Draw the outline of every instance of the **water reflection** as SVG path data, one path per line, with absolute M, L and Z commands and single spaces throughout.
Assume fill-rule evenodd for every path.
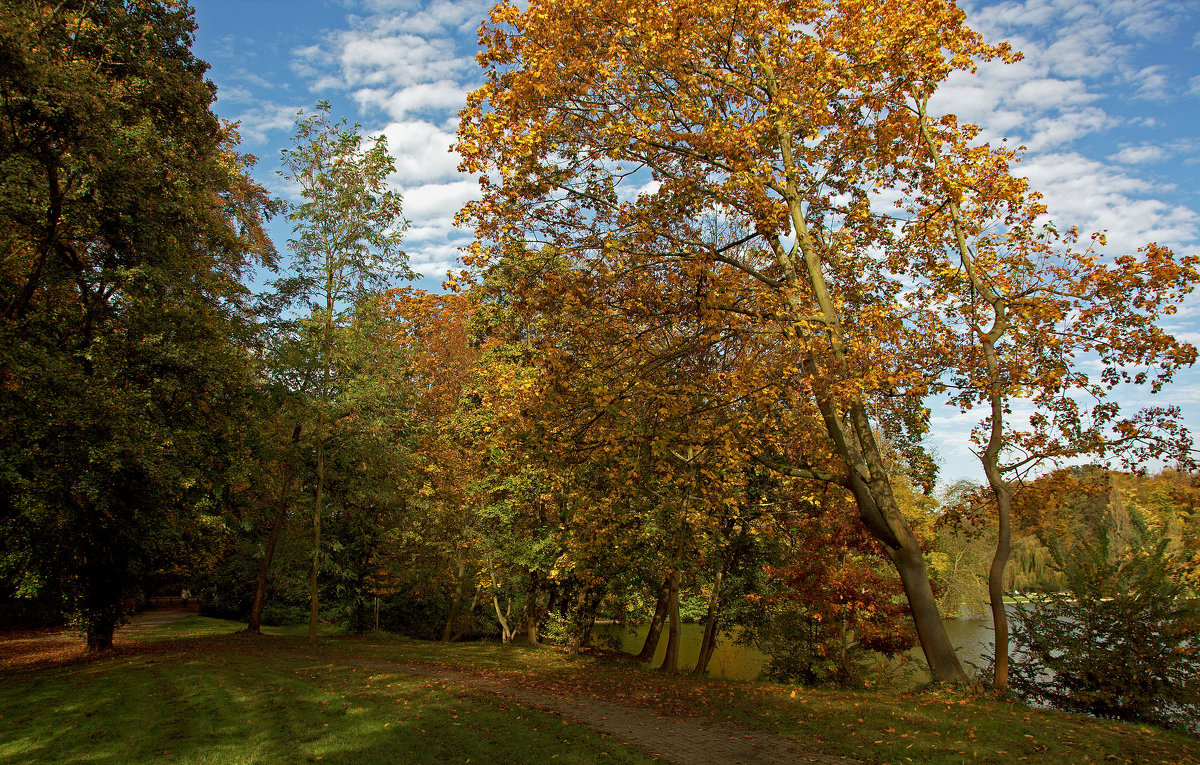
M 968 619 L 944 620 L 948 635 L 967 671 L 975 675 L 985 667 L 994 648 L 994 633 L 990 620 Z M 736 645 L 727 635 L 722 635 L 708 667 L 709 676 L 737 680 L 753 680 L 759 677 L 768 660 L 764 654 L 751 646 Z M 605 624 L 594 627 L 593 636 L 597 645 L 608 645 L 634 655 L 640 652 L 648 630 L 646 623 L 633 629 L 614 624 Z M 687 671 L 695 666 L 703 636 L 703 624 L 681 624 L 680 669 Z M 667 637 L 664 629 L 653 663 L 661 665 L 665 652 Z M 916 666 L 924 666 L 923 656 L 918 646 L 911 652 Z
M 708 672 L 711 677 L 739 680 L 754 680 L 759 676 L 768 658 L 754 647 L 737 645 L 723 634 L 709 662 Z M 641 651 L 648 629 L 647 623 L 632 629 L 613 624 L 597 625 L 592 633 L 598 645 L 607 645 L 606 641 L 612 641 L 613 647 L 630 654 L 636 654 Z M 703 624 L 685 623 L 681 625 L 681 640 L 679 656 L 679 667 L 686 671 L 695 667 L 703 637 Z M 665 654 L 667 635 L 664 628 L 654 659 L 656 665 L 661 664 Z

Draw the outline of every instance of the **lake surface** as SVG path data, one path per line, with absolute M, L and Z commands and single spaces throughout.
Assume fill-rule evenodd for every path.
M 950 639 L 968 672 L 974 674 L 987 665 L 987 658 L 994 649 L 994 633 L 990 620 L 964 619 L 943 620 Z M 737 645 L 723 635 L 709 663 L 709 676 L 737 680 L 754 680 L 759 676 L 768 660 L 766 656 L 752 646 Z M 648 630 L 648 623 L 632 630 L 612 623 L 594 627 L 593 635 L 597 644 L 606 645 L 606 640 L 611 640 L 615 648 L 634 655 L 640 652 Z M 681 625 L 680 668 L 688 671 L 695 666 L 703 636 L 703 624 L 685 623 Z M 660 664 L 665 654 L 667 638 L 665 627 L 654 658 L 654 664 Z M 924 657 L 917 647 L 912 653 L 919 666 L 924 666 Z

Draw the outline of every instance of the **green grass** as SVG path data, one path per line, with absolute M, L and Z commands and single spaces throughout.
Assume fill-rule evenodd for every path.
M 302 642 L 282 637 L 212 636 L 227 631 L 227 623 L 191 618 L 160 630 L 187 637 L 175 642 L 158 642 L 147 651 L 79 665 L 15 675 L 0 681 L 0 763 L 285 763 L 308 762 L 401 763 L 488 762 L 647 763 L 652 760 L 611 740 L 500 698 L 397 673 L 336 665 L 275 653 L 303 648 Z
M 130 634 L 127 639 L 136 642 L 158 642 L 181 639 L 235 634 L 245 630 L 246 623 L 200 616 L 188 616 L 180 620 L 149 631 Z M 269 636 L 282 636 L 296 638 L 307 638 L 308 624 L 282 627 L 262 626 L 262 634 Z M 321 624 L 318 631 L 319 637 L 329 637 L 341 635 L 341 630 L 327 624 Z
M 1200 763 L 1200 740 L 1155 729 L 1031 709 L 1006 701 L 943 690 L 914 693 L 852 693 L 664 675 L 621 658 L 571 657 L 558 650 L 482 643 L 447 646 L 381 635 L 322 637 L 313 650 L 304 646 L 304 628 L 264 630 L 264 636 L 240 635 L 241 623 L 191 617 L 142 636 L 139 647 L 98 661 L 10 676 L 0 680 L 0 764 L 55 762 L 140 763 L 440 762 L 535 763 L 649 762 L 649 758 L 580 727 L 500 697 L 404 674 L 397 663 L 419 662 L 486 675 L 528 692 L 590 695 L 667 714 L 699 716 L 790 736 L 818 751 L 879 763 L 1077 763 L 1081 762 Z
M 333 640 L 322 645 L 321 651 L 381 660 L 405 658 L 486 673 L 512 682 L 569 694 L 586 694 L 654 708 L 669 714 L 700 716 L 793 737 L 824 753 L 842 755 L 870 762 L 945 765 L 971 763 L 1200 763 L 1200 739 L 1154 728 L 1029 708 L 1014 702 L 942 688 L 903 693 L 855 692 L 802 688 L 769 683 L 726 681 L 685 676 L 665 677 L 653 670 L 621 658 L 568 657 L 561 651 L 484 643 L 451 646 L 377 637 Z

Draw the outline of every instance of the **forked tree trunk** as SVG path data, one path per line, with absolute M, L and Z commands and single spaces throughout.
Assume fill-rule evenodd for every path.
M 503 612 L 501 610 L 498 595 L 493 594 L 493 603 L 498 622 L 502 630 L 502 643 L 507 644 L 511 643 L 515 634 L 515 630 L 510 630 L 508 619 L 511 613 L 511 598 L 506 599 L 506 606 Z
M 664 582 L 659 591 L 655 608 L 643 646 L 639 654 L 635 657 L 637 661 L 648 663 L 653 660 L 668 613 L 669 580 Z
M 663 662 L 659 669 L 665 673 L 676 673 L 678 669 L 679 653 L 681 636 L 679 608 L 679 593 L 680 575 L 677 570 L 670 573 L 668 588 L 668 639 Z
M 719 615 L 718 607 L 721 587 L 726 565 L 724 563 L 715 578 L 706 616 L 704 633 L 694 673 L 699 674 L 706 673 L 708 665 L 717 643 Z

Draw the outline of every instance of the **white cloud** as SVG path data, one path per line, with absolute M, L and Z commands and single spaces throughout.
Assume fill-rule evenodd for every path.
M 413 113 L 430 112 L 443 112 L 448 109 L 456 111 L 465 104 L 468 90 L 453 81 L 443 80 L 432 83 L 423 83 L 403 88 L 394 92 L 381 88 L 365 88 L 354 92 L 354 98 L 363 106 L 373 106 L 384 111 L 393 119 L 401 120 Z
M 426 225 L 452 219 L 459 209 L 469 201 L 478 198 L 479 188 L 477 183 L 467 180 L 444 183 L 434 183 L 411 187 L 402 187 L 406 218 Z
M 402 185 L 412 185 L 431 181 L 448 179 L 457 177 L 458 155 L 450 152 L 450 147 L 454 140 L 454 135 L 424 121 L 391 122 L 383 131 L 387 139 L 389 152 L 396 161 L 395 181 Z
M 1158 65 L 1144 67 L 1126 76 L 1136 88 L 1135 98 L 1156 101 L 1167 101 L 1173 95 L 1170 90 L 1166 67 Z
M 238 130 L 244 142 L 253 144 L 266 142 L 270 131 L 290 131 L 294 125 L 300 106 L 266 103 L 238 114 L 234 119 L 239 125 Z
M 1057 153 L 1030 157 L 1017 166 L 1017 172 L 1029 178 L 1032 187 L 1044 194 L 1050 217 L 1060 225 L 1078 225 L 1083 232 L 1105 231 L 1111 252 L 1129 252 L 1150 241 L 1156 241 L 1169 246 L 1184 247 L 1200 238 L 1200 215 L 1186 207 L 1151 197 L 1160 187 L 1128 175 L 1122 171 L 1075 153 Z
M 226 86 L 218 88 L 218 96 L 223 103 L 246 103 L 253 102 L 255 98 L 249 89 L 238 86 Z
M 361 6 L 370 13 L 382 15 L 392 19 L 415 33 L 425 35 L 472 32 L 494 4 L 494 0 L 437 0 L 428 4 L 414 0 L 362 0 L 355 4 Z
M 1078 80 L 1064 80 L 1048 78 L 1040 78 L 1022 83 L 1011 96 L 1011 101 L 1020 104 L 1027 104 L 1042 109 L 1056 108 L 1090 103 L 1102 97 L 1097 94 L 1087 92 L 1085 84 Z
M 385 135 L 397 169 L 388 181 L 404 195 L 405 215 L 412 223 L 406 235 L 412 268 L 428 277 L 439 278 L 457 262 L 459 248 L 469 242 L 469 235 L 453 226 L 452 219 L 465 202 L 477 196 L 477 183 L 458 174 L 459 156 L 450 152 L 458 122 L 457 112 L 465 103 L 467 94 L 481 79 L 475 60 L 475 30 L 494 0 L 342 0 L 357 15 L 348 17 L 348 28 L 329 32 L 319 44 L 293 50 L 293 69 L 304 77 L 313 91 L 349 91 L 373 132 Z
M 1025 140 L 1025 144 L 1030 151 L 1042 151 L 1056 148 L 1089 134 L 1100 132 L 1117 123 L 1100 108 L 1090 108 L 1069 112 L 1061 112 L 1053 116 L 1041 117 L 1028 122 L 1033 132 Z
M 460 85 L 475 76 L 474 49 L 458 52 L 457 28 L 463 18 L 480 19 L 486 6 L 476 2 L 439 2 L 413 11 L 408 3 L 369 4 L 372 10 L 382 11 L 369 17 L 350 17 L 351 28 L 331 32 L 321 44 L 294 49 L 293 69 L 310 79 L 314 90 L 337 89 L 379 89 L 388 90 L 449 81 Z M 386 102 L 387 96 L 375 96 L 373 100 Z
M 1125 147 L 1120 151 L 1107 157 L 1112 161 L 1122 164 L 1132 165 L 1159 162 L 1170 155 L 1163 147 L 1149 144 Z

